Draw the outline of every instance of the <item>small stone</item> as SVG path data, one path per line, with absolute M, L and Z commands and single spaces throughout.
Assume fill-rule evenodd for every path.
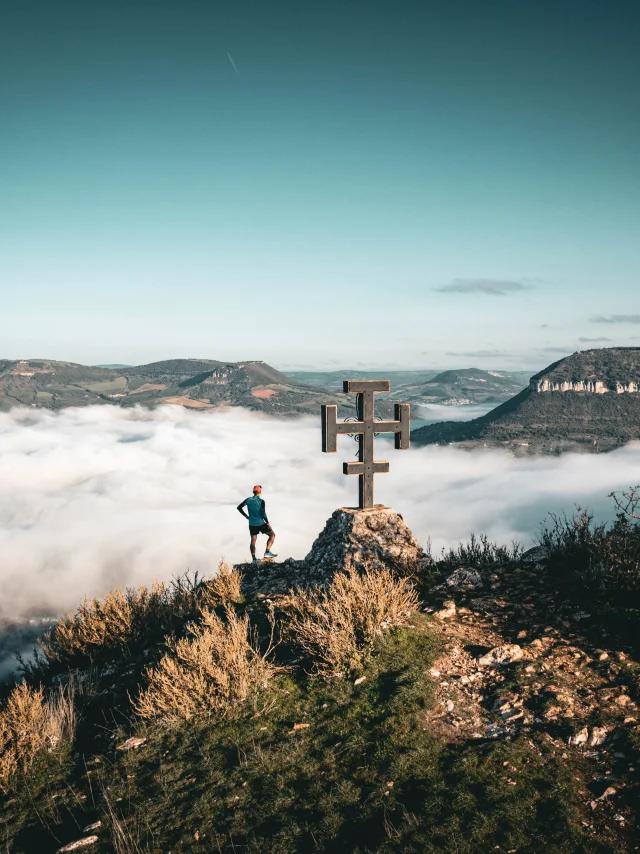
M 454 600 L 448 600 L 443 603 L 443 608 L 435 613 L 434 615 L 437 619 L 442 620 L 449 619 L 455 617 L 456 613 L 456 606 Z
M 432 677 L 436 678 L 440 676 L 441 674 L 441 672 L 439 670 L 435 669 L 431 669 L 429 672 Z
M 99 820 L 85 827 L 82 831 L 83 833 L 87 833 L 91 831 L 95 830 L 101 827 L 103 823 Z
M 452 700 L 447 700 L 445 704 L 446 709 L 448 712 L 452 712 L 454 708 L 454 704 Z
M 64 854 L 67 852 L 74 852 L 88 847 L 98 842 L 98 836 L 94 835 L 70 843 L 58 849 L 57 854 Z
M 482 579 L 479 573 L 474 569 L 462 567 L 454 571 L 447 579 L 445 583 L 446 586 L 455 590 L 474 589 L 475 587 L 482 586 Z
M 293 727 L 293 731 L 295 731 L 305 729 L 310 727 L 310 723 L 294 723 Z
M 582 745 L 587 743 L 589 735 L 588 728 L 586 727 L 574 735 L 568 738 L 568 744 L 571 746 L 577 746 Z
M 356 686 L 363 683 L 365 680 L 366 682 L 366 676 L 361 676 L 354 681 L 354 685 L 356 685 Z
M 620 694 L 615 700 L 616 705 L 625 706 L 627 705 L 631 702 L 630 697 L 624 694 Z
M 607 652 L 603 652 L 599 655 L 598 660 L 600 661 L 604 661 L 608 659 L 608 657 L 609 657 Z
M 512 644 L 508 644 L 493 649 L 488 653 L 478 659 L 478 663 L 482 666 L 503 666 L 521 660 L 523 656 L 522 648 L 518 645 Z
M 601 745 L 606 739 L 610 728 L 604 727 L 594 727 L 592 730 L 591 735 L 588 742 L 588 746 L 592 747 Z
M 611 797 L 616 794 L 616 789 L 613 787 L 607 787 L 601 796 L 595 800 L 601 801 L 610 797 Z
M 116 747 L 117 750 L 126 751 L 133 749 L 137 749 L 146 742 L 146 738 L 138 737 L 131 737 Z

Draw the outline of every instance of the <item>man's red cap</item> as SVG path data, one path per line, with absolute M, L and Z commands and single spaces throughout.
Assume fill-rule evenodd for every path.
M 262 488 L 261 485 L 256 485 L 253 487 L 253 491 L 255 491 Z

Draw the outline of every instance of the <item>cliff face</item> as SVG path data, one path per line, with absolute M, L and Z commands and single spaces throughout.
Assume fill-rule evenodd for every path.
M 411 433 L 415 444 L 452 443 L 463 442 L 472 444 L 505 445 L 532 452 L 557 453 L 561 451 L 578 449 L 594 451 L 610 450 L 640 437 L 640 348 L 611 348 L 576 353 L 549 366 L 531 379 L 529 386 L 518 395 L 480 418 L 467 422 L 444 422 L 424 427 Z
M 637 393 L 640 389 L 640 347 L 606 348 L 577 352 L 549 366 L 531 378 L 530 387 L 533 391 L 539 392 L 558 391 L 562 392 L 571 391 L 603 394 L 608 392 L 621 393 Z
M 532 378 L 530 385 L 533 391 L 538 392 L 560 391 L 561 392 L 571 391 L 603 394 L 611 391 L 615 393 L 636 393 L 640 392 L 640 382 L 630 381 L 625 382 L 615 381 L 613 387 L 609 387 L 605 381 L 597 380 L 556 381 L 546 378 L 534 381 Z

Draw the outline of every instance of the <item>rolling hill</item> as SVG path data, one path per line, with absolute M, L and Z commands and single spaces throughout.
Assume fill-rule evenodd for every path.
M 609 348 L 579 352 L 554 363 L 531 378 L 528 387 L 484 416 L 467 422 L 443 422 L 418 429 L 412 433 L 412 439 L 417 445 L 452 443 L 507 445 L 533 452 L 556 452 L 573 449 L 600 451 L 610 450 L 640 436 L 640 348 Z
M 523 372 L 487 371 L 475 368 L 440 371 L 431 370 L 377 371 L 346 370 L 322 372 L 311 372 L 301 371 L 291 372 L 290 376 L 301 382 L 331 390 L 341 388 L 343 380 L 357 377 L 375 379 L 383 376 L 391 381 L 391 393 L 379 397 L 417 404 L 435 404 L 439 405 L 501 403 L 520 391 L 528 383 L 529 375 Z
M 209 409 L 225 406 L 242 406 L 275 414 L 289 414 L 318 413 L 319 404 L 345 402 L 344 397 L 330 394 L 321 388 L 306 385 L 290 378 L 261 361 L 230 362 L 202 359 L 173 359 L 137 366 L 111 368 L 86 366 L 67 362 L 39 359 L 38 360 L 0 361 L 0 412 L 19 405 L 55 409 L 96 404 L 156 406 L 163 403 L 176 404 L 197 409 Z

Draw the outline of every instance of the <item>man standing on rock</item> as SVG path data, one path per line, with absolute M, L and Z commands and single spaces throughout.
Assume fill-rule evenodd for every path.
M 258 534 L 262 533 L 268 536 L 267 546 L 264 557 L 268 559 L 277 557 L 277 555 L 270 550 L 275 539 L 275 534 L 269 523 L 266 513 L 266 508 L 265 501 L 261 498 L 262 488 L 259 484 L 253 487 L 253 495 L 242 502 L 237 508 L 240 513 L 249 520 L 250 540 L 250 549 L 253 562 L 257 564 L 256 551 L 256 543 Z M 245 512 L 245 506 L 249 513 Z

